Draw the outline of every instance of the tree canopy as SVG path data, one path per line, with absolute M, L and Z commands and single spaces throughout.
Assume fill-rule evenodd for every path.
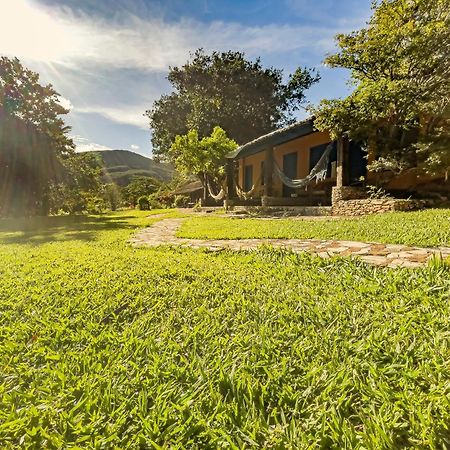
M 39 83 L 39 75 L 23 66 L 17 58 L 12 59 L 5 57 L 0 57 L 0 103 L 7 115 L 16 117 L 35 126 L 36 130 L 48 136 L 54 149 L 61 154 L 73 152 L 74 146 L 73 141 L 67 136 L 70 129 L 61 117 L 69 112 L 59 103 L 59 95 L 50 84 L 44 86 Z
M 87 196 L 92 197 L 99 190 L 101 167 L 94 155 L 75 154 L 73 141 L 68 135 L 70 128 L 66 125 L 62 116 L 70 112 L 61 106 L 58 94 L 51 85 L 42 86 L 39 82 L 39 75 L 23 66 L 17 58 L 13 59 L 1 57 L 0 65 L 0 214 L 7 215 L 14 214 L 23 215 L 44 214 L 61 209 L 71 212 L 83 210 L 87 204 Z
M 195 129 L 200 139 L 211 134 L 215 126 L 219 126 L 237 143 L 242 144 L 291 121 L 295 110 L 305 101 L 305 91 L 319 80 L 319 75 L 309 68 L 299 68 L 283 82 L 283 71 L 272 67 L 264 68 L 259 58 L 254 61 L 246 60 L 244 53 L 229 51 L 220 53 L 216 51 L 209 55 L 199 48 L 192 56 L 191 60 L 181 67 L 170 68 L 168 78 L 174 89 L 172 93 L 161 97 L 146 114 L 149 118 L 152 131 L 153 152 L 157 156 L 165 158 L 170 156 L 169 150 L 177 135 L 186 135 L 190 130 Z
M 225 131 L 221 127 L 215 126 L 210 136 L 199 138 L 199 134 L 197 130 L 190 130 L 187 134 L 176 136 L 174 142 L 169 150 L 169 156 L 174 162 L 176 168 L 180 173 L 197 175 L 206 187 L 207 178 L 217 184 L 221 185 L 223 181 L 225 173 L 225 155 L 237 148 L 237 143 L 228 137 Z
M 341 34 L 336 37 L 340 51 L 324 60 L 329 66 L 351 69 L 351 81 L 356 88 L 346 99 L 324 100 L 314 111 L 316 118 L 315 124 L 320 129 L 330 130 L 333 136 L 346 135 L 352 138 L 372 141 L 375 147 L 377 159 L 372 167 L 383 169 L 389 168 L 397 172 L 413 167 L 419 167 L 429 172 L 449 171 L 450 165 L 450 0 L 381 0 L 373 3 L 373 15 L 365 28 L 348 34 Z
M 122 195 L 125 201 L 129 204 L 135 206 L 139 198 L 156 192 L 160 187 L 161 183 L 154 179 L 149 177 L 135 176 L 130 183 L 126 186 L 122 188 Z

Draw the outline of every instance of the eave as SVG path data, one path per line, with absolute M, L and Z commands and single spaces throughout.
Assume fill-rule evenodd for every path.
M 274 131 L 265 135 L 259 137 L 239 147 L 233 152 L 228 153 L 226 156 L 227 159 L 238 159 L 258 153 L 267 149 L 268 148 L 280 145 L 306 135 L 313 133 L 317 131 L 313 125 L 313 119 L 310 118 L 305 120 Z

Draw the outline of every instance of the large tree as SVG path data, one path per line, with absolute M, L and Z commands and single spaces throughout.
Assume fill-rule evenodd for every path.
M 12 59 L 5 57 L 0 57 L 0 105 L 7 115 L 16 117 L 28 124 L 32 124 L 38 132 L 45 134 L 50 140 L 54 150 L 61 154 L 70 154 L 74 148 L 73 140 L 67 135 L 71 128 L 66 125 L 62 116 L 70 112 L 60 104 L 60 97 L 51 84 L 43 85 L 39 84 L 39 74 L 38 74 L 23 66 L 17 58 Z
M 199 48 L 192 56 L 191 60 L 181 67 L 170 68 L 168 79 L 175 90 L 171 94 L 162 96 L 147 113 L 152 131 L 153 152 L 157 156 L 166 158 L 177 135 L 186 135 L 191 128 L 197 130 L 200 138 L 210 135 L 216 125 L 225 130 L 228 135 L 238 143 L 242 144 L 291 121 L 295 110 L 305 101 L 305 90 L 320 79 L 312 69 L 299 68 L 284 81 L 282 70 L 263 67 L 259 58 L 254 61 L 248 61 L 243 53 L 230 51 L 221 53 L 215 52 L 209 55 Z
M 336 36 L 340 52 L 326 58 L 325 62 L 332 67 L 351 69 L 351 81 L 356 88 L 346 99 L 324 100 L 314 112 L 316 116 L 316 127 L 330 130 L 334 136 L 344 135 L 373 142 L 377 158 L 372 168 L 389 169 L 396 173 L 413 167 L 436 173 L 450 170 L 450 0 L 382 0 L 373 2 L 373 14 L 366 27 L 358 31 Z
M 11 59 L 1 56 L 0 61 L 0 214 L 45 214 L 52 210 L 58 210 L 68 203 L 80 203 L 73 198 L 83 197 L 85 192 L 90 195 L 99 188 L 100 166 L 93 156 L 83 156 L 75 153 L 73 141 L 68 135 L 70 128 L 65 124 L 63 116 L 69 112 L 60 103 L 60 97 L 51 85 L 40 85 L 38 74 L 24 67 L 17 58 Z

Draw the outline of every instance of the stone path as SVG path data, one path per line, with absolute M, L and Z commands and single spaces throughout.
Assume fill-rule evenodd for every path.
M 175 245 L 197 249 L 202 248 L 212 251 L 227 249 L 238 251 L 243 250 L 254 250 L 263 245 L 270 245 L 276 248 L 287 248 L 297 253 L 309 252 L 325 258 L 336 255 L 343 256 L 356 256 L 370 264 L 378 266 L 413 268 L 423 266 L 434 256 L 445 258 L 450 257 L 450 247 L 428 248 L 413 247 L 402 245 L 371 243 L 352 241 L 307 239 L 242 239 L 224 240 L 202 239 L 189 239 L 176 237 L 176 231 L 185 219 L 164 219 L 138 232 L 130 241 L 133 246 L 139 246 L 156 247 L 162 245 Z

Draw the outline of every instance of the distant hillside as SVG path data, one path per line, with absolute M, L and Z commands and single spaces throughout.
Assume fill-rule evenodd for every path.
M 156 162 L 151 159 L 127 150 L 104 150 L 95 152 L 103 161 L 104 166 L 107 172 L 106 178 L 118 184 L 123 186 L 128 184 L 134 176 L 142 176 L 151 177 L 160 181 L 168 181 L 174 176 L 174 168 L 169 164 Z

